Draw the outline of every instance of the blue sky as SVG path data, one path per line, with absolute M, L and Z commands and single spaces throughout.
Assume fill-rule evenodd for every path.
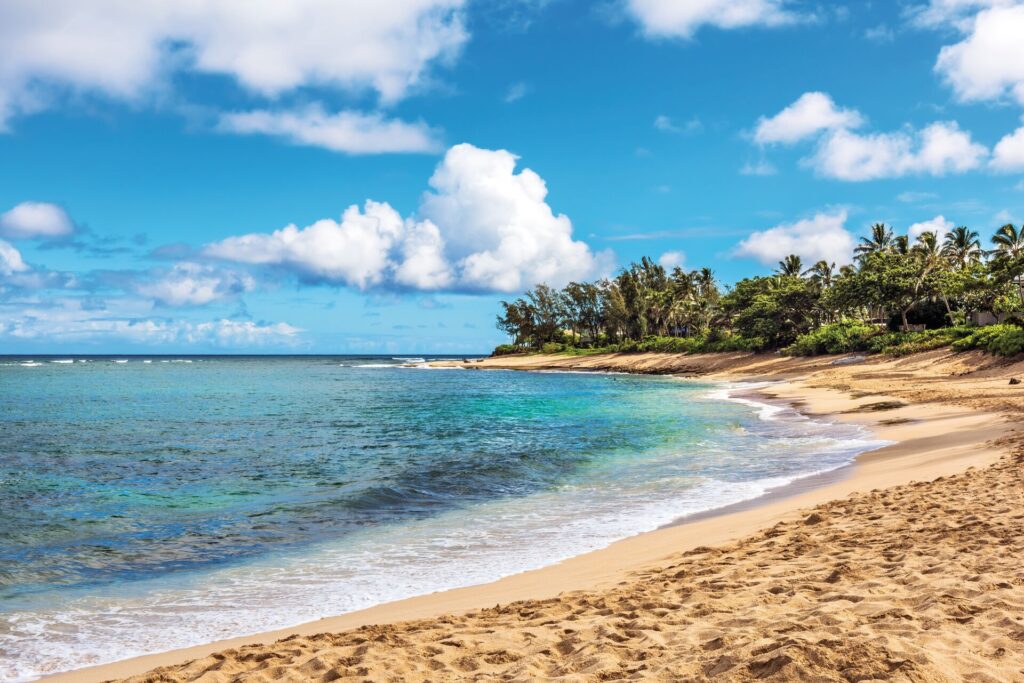
M 788 252 L 842 263 L 849 259 L 855 239 L 879 220 L 911 234 L 965 224 L 984 234 L 1024 216 L 1024 50 L 1024 3 L 1012 0 L 821 3 L 779 0 L 501 0 L 387 0 L 295 0 L 291 3 L 145 0 L 129 11 L 113 0 L 7 1 L 0 13 L 0 353 L 163 352 L 469 353 L 486 351 L 503 339 L 493 325 L 498 302 L 535 283 L 600 277 L 643 255 L 691 268 L 709 265 L 724 282 L 767 271 Z

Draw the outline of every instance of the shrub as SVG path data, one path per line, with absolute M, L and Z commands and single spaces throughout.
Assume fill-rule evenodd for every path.
M 555 354 L 563 352 L 566 348 L 565 344 L 554 342 L 549 342 L 542 345 L 540 351 L 545 354 Z
M 492 356 L 501 356 L 514 354 L 520 352 L 520 349 L 514 345 L 510 344 L 501 344 L 496 347 L 492 353 Z
M 837 354 L 864 351 L 868 351 L 873 339 L 882 335 L 882 331 L 879 327 L 857 322 L 841 322 L 825 325 L 812 332 L 799 336 L 795 342 L 784 350 L 787 355 L 800 356 L 812 356 L 826 354 Z
M 1013 356 L 1024 352 L 1024 328 L 1016 324 L 1010 323 L 990 326 L 981 328 L 955 342 L 953 346 L 954 350 L 963 351 L 974 349 L 979 349 L 996 355 Z

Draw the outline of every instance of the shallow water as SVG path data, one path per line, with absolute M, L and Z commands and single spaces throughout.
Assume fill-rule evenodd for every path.
M 813 421 L 782 409 L 730 398 L 727 386 L 672 378 L 582 373 L 537 373 L 424 369 L 422 357 L 0 358 L 0 679 L 11 680 L 290 625 L 440 589 L 488 581 L 595 549 L 690 514 L 749 499 L 801 476 L 841 467 L 875 444 L 858 427 Z

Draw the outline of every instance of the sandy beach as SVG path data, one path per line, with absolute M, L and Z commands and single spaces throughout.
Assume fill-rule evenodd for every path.
M 47 680 L 219 681 L 240 680 L 454 681 L 459 680 L 809 680 L 1018 681 L 1024 679 L 1024 439 L 1019 430 L 1024 385 L 1010 385 L 1010 378 L 1024 377 L 1024 362 L 941 350 L 899 359 L 847 357 L 800 359 L 748 354 L 507 357 L 466 364 L 478 369 L 607 370 L 770 382 L 760 395 L 810 414 L 863 424 L 893 445 L 860 457 L 855 465 L 823 481 L 808 481 L 755 502 L 623 540 L 605 549 L 493 583 L 414 598 L 287 629 L 57 675 Z

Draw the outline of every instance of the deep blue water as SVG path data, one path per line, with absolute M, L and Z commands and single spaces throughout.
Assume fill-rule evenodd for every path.
M 411 595 L 497 578 L 579 554 L 691 513 L 754 497 L 797 476 L 841 466 L 870 445 L 854 427 L 818 423 L 749 403 L 729 401 L 719 385 L 668 378 L 601 374 L 446 370 L 399 367 L 420 362 L 382 357 L 153 357 L 0 358 L 0 633 L 0 679 L 28 678 L 51 671 L 288 625 Z

